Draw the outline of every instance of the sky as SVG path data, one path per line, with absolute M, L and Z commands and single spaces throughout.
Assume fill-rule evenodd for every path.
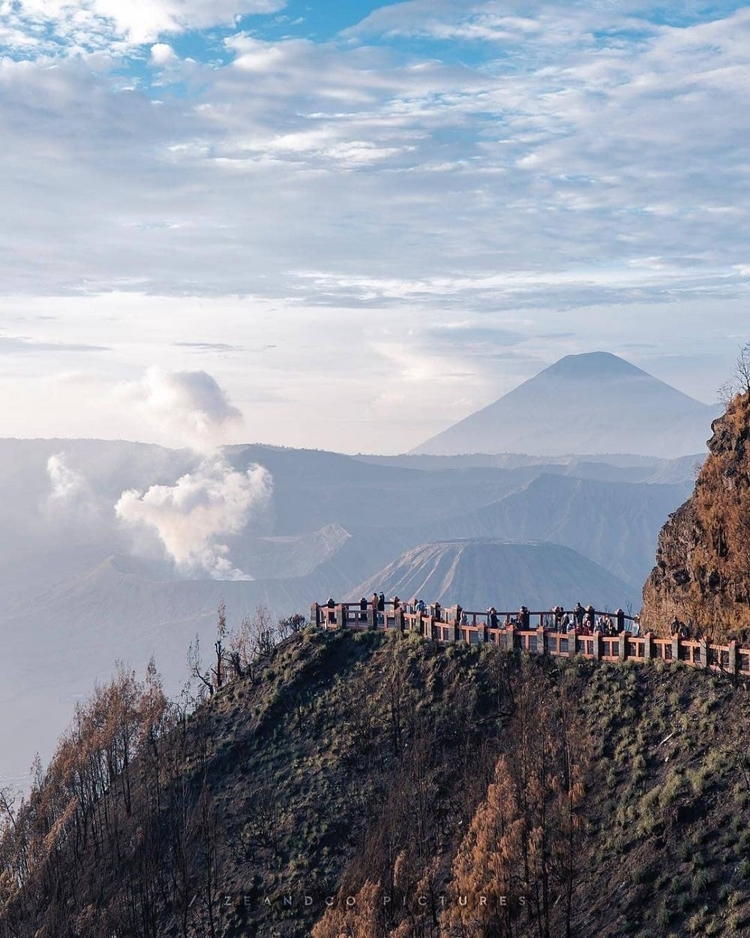
M 611 350 L 701 400 L 712 403 L 750 329 L 747 300 L 750 283 L 750 6 L 735 3 L 525 2 L 322 0 L 0 0 L 0 436 L 120 438 L 183 445 L 197 430 L 169 414 L 219 411 L 223 439 L 361 452 L 402 452 L 496 398 L 567 353 Z

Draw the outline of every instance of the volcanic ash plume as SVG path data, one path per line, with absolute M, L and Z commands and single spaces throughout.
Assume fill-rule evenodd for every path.
M 249 575 L 236 568 L 229 559 L 229 548 L 223 539 L 241 532 L 256 514 L 268 504 L 272 493 L 273 481 L 271 474 L 261 466 L 252 465 L 245 471 L 234 470 L 221 455 L 204 459 L 196 470 L 183 476 L 172 486 L 154 485 L 143 493 L 133 489 L 123 492 L 115 507 L 116 516 L 127 525 L 149 529 L 156 534 L 166 553 L 182 573 L 206 572 L 215 579 L 252 579 Z

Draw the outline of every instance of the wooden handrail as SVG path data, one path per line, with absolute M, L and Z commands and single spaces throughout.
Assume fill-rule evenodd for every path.
M 517 616 L 518 612 L 496 612 L 498 627 L 489 625 L 490 613 L 461 610 L 461 620 L 456 619 L 456 606 L 442 608 L 439 619 L 428 612 L 405 612 L 408 603 L 399 603 L 397 608 L 392 600 L 385 603 L 385 609 L 377 609 L 370 601 L 364 609 L 359 602 L 312 604 L 310 622 L 325 628 L 386 629 L 417 632 L 426 638 L 446 644 L 462 640 L 470 644 L 493 644 L 506 650 L 523 650 L 533 653 L 570 657 L 578 655 L 592 659 L 676 662 L 729 674 L 750 676 L 750 648 L 738 647 L 736 641 L 725 644 L 710 644 L 703 640 L 682 639 L 677 635 L 667 638 L 648 633 L 636 636 L 626 629 L 615 635 L 605 635 L 601 632 L 583 633 L 574 631 L 560 632 L 545 626 L 555 615 L 554 611 L 528 612 L 530 620 L 537 619 L 538 626 L 521 629 L 512 620 L 508 625 L 505 620 Z M 635 617 L 627 615 L 620 610 L 618 614 L 593 611 L 594 617 L 609 616 L 616 622 L 635 621 Z M 565 610 L 560 615 L 572 616 L 573 610 Z

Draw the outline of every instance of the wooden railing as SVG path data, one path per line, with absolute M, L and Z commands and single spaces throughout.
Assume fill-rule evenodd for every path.
M 461 641 L 471 645 L 492 644 L 507 651 L 517 650 L 563 657 L 581 656 L 602 661 L 660 660 L 670 663 L 678 662 L 729 674 L 750 676 L 750 648 L 740 647 L 733 641 L 725 645 L 710 644 L 704 640 L 688 640 L 675 636 L 664 638 L 648 633 L 642 636 L 633 634 L 634 617 L 626 615 L 620 609 L 615 613 L 592 613 L 597 619 L 608 614 L 619 631 L 617 635 L 606 635 L 596 630 L 591 634 L 557 631 L 554 614 L 550 611 L 525 613 L 523 625 L 513 624 L 519 613 L 466 611 L 456 607 L 423 612 L 406 611 L 404 606 L 387 602 L 383 610 L 369 604 L 363 609 L 359 603 L 312 604 L 310 622 L 327 629 L 351 628 L 356 630 L 375 629 L 411 631 L 431 640 L 446 643 Z M 565 611 L 567 615 L 572 619 L 573 611 Z

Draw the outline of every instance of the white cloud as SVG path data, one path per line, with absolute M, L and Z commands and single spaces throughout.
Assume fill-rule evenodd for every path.
M 163 66 L 175 61 L 177 57 L 172 47 L 166 43 L 157 43 L 151 46 L 151 62 L 158 66 Z
M 184 475 L 172 486 L 154 485 L 144 492 L 130 490 L 123 492 L 115 507 L 116 516 L 126 525 L 148 529 L 157 535 L 165 551 L 180 571 L 187 574 L 201 571 L 216 579 L 251 579 L 231 562 L 229 546 L 224 542 L 228 536 L 240 534 L 247 526 L 253 513 L 261 510 L 267 505 L 272 493 L 272 478 L 266 469 L 257 465 L 250 466 L 245 472 L 236 471 L 220 456 L 205 459 L 195 472 Z
M 738 332 L 750 280 L 747 247 L 749 127 L 741 118 L 750 104 L 750 12 L 704 12 L 705 21 L 670 27 L 644 3 L 424 2 L 382 8 L 342 41 L 264 40 L 261 32 L 233 36 L 224 44 L 230 63 L 171 60 L 154 89 L 142 77 L 145 48 L 130 76 L 117 55 L 82 58 L 0 63 L 0 125 L 9 129 L 0 148 L 0 193 L 5 223 L 0 234 L 0 281 L 9 307 L 52 295 L 62 323 L 13 330 L 34 339 L 34 350 L 6 335 L 4 345 L 29 354 L 4 357 L 6 388 L 19 373 L 30 382 L 42 371 L 40 342 L 48 343 L 44 366 L 97 372 L 102 381 L 130 380 L 148 360 L 174 370 L 192 367 L 174 339 L 205 346 L 276 347 L 272 353 L 202 358 L 244 408 L 269 391 L 253 414 L 253 438 L 342 447 L 409 445 L 427 433 L 405 426 L 398 445 L 383 420 L 360 433 L 358 416 L 394 376 L 414 411 L 444 406 L 434 374 L 444 371 L 445 338 L 422 329 L 418 349 L 405 351 L 404 323 L 486 322 L 504 329 L 523 317 L 526 336 L 562 330 L 575 332 L 564 352 L 614 346 L 640 338 L 666 349 L 679 340 L 683 357 L 704 346 L 707 322 Z M 140 423 L 104 413 L 96 431 L 177 443 L 221 439 L 237 423 L 196 431 L 196 420 L 155 415 L 140 389 L 127 402 Z M 454 358 L 487 400 L 556 356 L 553 344 L 537 345 L 500 375 L 494 357 L 467 336 Z M 2 426 L 17 434 L 57 417 L 81 436 L 96 402 L 69 390 L 25 415 L 8 406 Z M 107 354 L 58 353 L 53 345 L 73 340 L 75 345 L 108 345 Z M 167 33 L 150 43 L 155 59 L 167 57 Z M 704 380 L 692 366 L 685 385 Z M 393 329 L 386 338 L 371 334 L 380 325 Z M 371 354 L 372 343 L 385 342 L 384 354 Z M 96 5 L 82 4 L 84 20 Z
M 112 393 L 119 406 L 138 421 L 142 420 L 159 433 L 162 439 L 176 445 L 186 445 L 198 450 L 211 450 L 242 422 L 241 412 L 229 402 L 225 393 L 212 376 L 204 371 L 169 372 L 157 367 L 148 368 L 142 380 L 119 383 Z
M 12 48 L 21 48 L 29 44 L 49 50 L 56 48 L 50 37 L 74 51 L 119 47 L 128 44 L 138 45 L 153 42 L 161 36 L 233 23 L 238 16 L 273 13 L 285 8 L 286 0 L 126 0 L 74 0 L 0 0 L 0 15 L 5 23 L 4 33 Z

